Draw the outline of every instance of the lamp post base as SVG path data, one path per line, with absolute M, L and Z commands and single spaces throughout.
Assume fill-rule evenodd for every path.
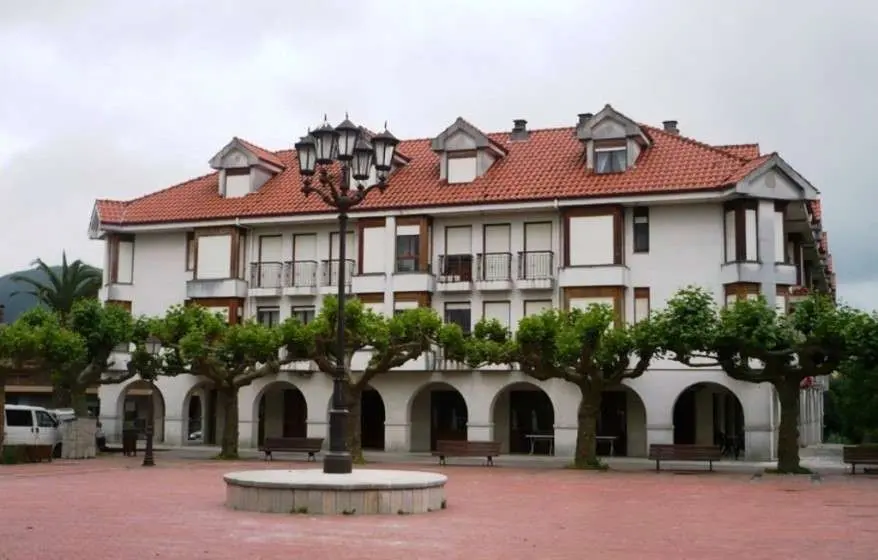
M 342 452 L 330 451 L 324 455 L 323 464 L 323 472 L 326 474 L 351 474 L 353 469 L 352 457 L 350 453 L 346 451 Z

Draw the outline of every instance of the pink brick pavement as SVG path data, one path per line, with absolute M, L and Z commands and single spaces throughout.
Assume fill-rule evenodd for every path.
M 91 461 L 0 467 L 0 560 L 83 559 L 259 559 L 294 558 L 373 559 L 579 559 L 746 559 L 875 559 L 878 542 L 878 478 L 834 475 L 815 485 L 806 478 L 768 476 L 753 482 L 748 475 L 705 474 L 587 473 L 557 469 L 525 469 L 452 466 L 432 469 L 449 475 L 447 510 L 419 516 L 339 517 L 257 514 L 225 510 L 223 472 L 271 467 L 263 462 L 229 463 L 159 459 L 159 466 L 151 470 L 139 467 L 139 459 L 103 458 Z M 302 468 L 311 465 L 275 461 L 274 468 Z

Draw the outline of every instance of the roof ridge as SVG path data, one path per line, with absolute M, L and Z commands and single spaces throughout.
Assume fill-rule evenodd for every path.
M 684 135 L 677 133 L 671 133 L 659 128 L 644 124 L 639 125 L 659 133 L 669 138 L 676 139 L 680 141 L 694 145 L 724 156 L 742 163 L 746 163 L 752 160 L 750 159 L 742 157 L 723 150 L 717 147 Z

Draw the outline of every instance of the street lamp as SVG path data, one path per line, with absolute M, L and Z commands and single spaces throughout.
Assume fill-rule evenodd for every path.
M 386 128 L 381 134 L 371 135 L 352 123 L 347 118 L 334 129 L 325 119 L 322 125 L 295 144 L 300 174 L 303 178 L 302 192 L 307 196 L 315 192 L 328 206 L 337 210 L 339 226 L 337 341 L 337 357 L 333 379 L 332 405 L 329 414 L 329 452 L 324 456 L 323 472 L 327 474 L 348 474 L 352 472 L 352 458 L 347 447 L 347 424 L 348 412 L 343 390 L 346 373 L 343 358 L 345 345 L 344 320 L 345 286 L 343 265 L 346 255 L 346 235 L 348 212 L 365 200 L 368 193 L 375 189 L 384 192 L 395 149 L 399 142 Z M 373 165 L 377 172 L 377 183 L 367 186 L 362 183 L 370 178 Z M 330 168 L 337 162 L 340 172 L 336 176 Z
M 161 372 L 164 358 L 160 355 L 161 345 L 159 340 L 151 336 L 141 342 L 137 343 L 128 363 L 128 369 L 131 374 L 138 376 L 149 385 L 150 394 L 145 434 L 146 438 L 146 445 L 142 467 L 155 466 L 153 443 L 156 387 L 154 381 Z

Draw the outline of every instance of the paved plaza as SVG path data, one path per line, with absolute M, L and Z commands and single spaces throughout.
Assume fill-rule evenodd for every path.
M 454 466 L 430 468 L 448 475 L 448 509 L 418 516 L 335 517 L 259 514 L 228 511 L 224 506 L 223 473 L 244 469 L 313 467 L 313 463 L 277 461 L 272 464 L 259 461 L 224 462 L 186 459 L 162 452 L 154 469 L 141 468 L 138 459 L 113 456 L 88 461 L 0 467 L 0 560 L 31 560 L 35 558 L 96 559 L 222 559 L 314 558 L 359 559 L 389 558 L 498 559 L 710 559 L 873 559 L 878 536 L 878 477 L 829 474 L 816 483 L 807 477 L 764 476 L 755 480 L 747 473 L 703 473 L 655 473 L 647 471 L 582 472 L 559 468 Z M 421 465 L 392 465 L 396 468 L 425 468 Z M 392 468 L 381 463 L 371 468 Z

